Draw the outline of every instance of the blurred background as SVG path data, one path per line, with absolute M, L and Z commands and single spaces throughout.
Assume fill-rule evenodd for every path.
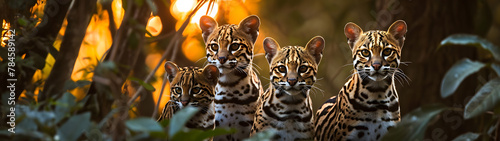
M 156 0 L 157 14 L 151 14 L 146 27 L 148 34 L 145 42 L 137 49 L 141 51 L 137 64 L 132 70 L 133 76 L 142 80 L 161 60 L 162 54 L 166 51 L 174 52 L 166 58 L 182 66 L 202 66 L 206 62 L 204 45 L 198 23 L 199 19 L 202 15 L 208 15 L 215 18 L 219 24 L 237 24 L 248 15 L 257 15 L 261 18 L 260 34 L 254 48 L 255 55 L 254 62 L 257 66 L 262 83 L 267 88 L 269 80 L 269 67 L 264 55 L 262 42 L 265 37 L 273 37 L 281 46 L 294 45 L 304 46 L 312 37 L 319 35 L 325 37 L 326 43 L 315 86 L 319 88 L 311 92 L 315 110 L 330 97 L 336 95 L 347 80 L 352 71 L 352 62 L 351 53 L 342 29 L 347 22 L 354 22 L 364 30 L 386 30 L 396 20 L 405 20 L 408 26 L 405 43 L 402 52 L 402 62 L 408 64 L 399 66 L 408 77 L 408 80 L 399 80 L 396 85 L 400 98 L 402 116 L 423 105 L 435 103 L 442 103 L 452 107 L 463 108 L 473 94 L 492 77 L 491 70 L 482 70 L 478 73 L 466 78 L 454 95 L 441 99 L 440 92 L 441 81 L 448 69 L 456 62 L 465 57 L 480 61 L 491 60 L 491 55 L 480 49 L 461 46 L 438 49 L 440 42 L 449 35 L 460 33 L 474 34 L 484 38 L 496 45 L 500 44 L 500 0 L 463 0 L 447 1 L 425 0 L 360 0 L 356 1 L 328 0 L 219 0 L 210 5 L 206 3 L 193 17 L 183 33 L 182 41 L 172 49 L 166 48 L 175 31 L 179 29 L 191 10 L 195 7 L 197 0 Z M 99 0 L 88 25 L 71 77 L 72 81 L 85 80 L 92 81 L 93 71 L 107 50 L 113 43 L 113 38 L 125 14 L 122 0 Z M 39 24 L 44 14 L 46 0 L 29 0 L 13 1 L 1 0 L 2 29 L 16 29 L 20 35 L 31 30 Z M 472 129 L 476 131 L 488 130 L 482 123 L 489 115 L 471 120 L 464 120 L 461 112 L 451 111 L 442 113 L 425 135 L 427 140 L 451 140 L 456 136 Z M 21 100 L 35 100 L 42 89 L 55 61 L 54 57 L 48 54 L 44 66 L 34 72 L 32 78 L 22 91 Z M 150 83 L 156 90 L 142 96 L 138 101 L 144 103 L 135 108 L 133 113 L 140 115 L 151 115 L 153 103 L 157 103 L 163 80 L 164 70 L 162 66 L 154 75 L 153 79 Z M 66 30 L 67 23 L 65 19 L 53 44 L 54 48 L 59 49 Z M 77 99 L 83 99 L 91 86 L 87 85 L 70 91 Z M 160 102 L 160 110 L 168 99 L 169 90 L 167 87 Z M 128 94 L 133 95 L 138 87 L 127 87 Z M 2 48 L 7 44 L 3 41 Z

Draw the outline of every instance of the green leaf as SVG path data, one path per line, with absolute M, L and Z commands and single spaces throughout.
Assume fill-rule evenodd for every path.
M 469 119 L 485 112 L 494 108 L 496 104 L 497 105 L 500 100 L 500 78 L 496 78 L 496 79 L 491 80 L 484 85 L 471 99 L 467 104 L 465 107 L 464 116 L 465 119 Z
M 126 121 L 126 123 L 125 123 L 128 128 L 129 129 L 136 132 L 150 132 L 159 131 L 163 131 L 162 127 L 154 120 L 150 118 L 140 117 L 138 118 Z
M 146 89 L 146 90 L 151 91 L 155 91 L 155 88 L 150 84 L 149 83 L 145 83 L 145 82 L 137 78 L 133 77 L 129 77 L 128 79 L 131 79 L 129 80 L 134 81 L 138 83 Z
M 476 133 L 468 132 L 459 136 L 452 140 L 455 141 L 473 141 L 477 139 L 480 135 Z
M 500 65 L 493 63 L 491 64 L 491 68 L 495 71 L 498 76 L 500 76 Z
M 66 115 L 70 113 L 72 107 L 73 108 L 76 104 L 76 99 L 71 93 L 67 92 L 66 92 L 60 97 L 62 98 L 57 99 L 54 112 L 56 116 L 56 122 L 58 122 L 65 117 L 66 117 Z
M 449 36 L 443 40 L 440 44 L 439 48 L 446 45 L 466 45 L 480 47 L 487 50 L 492 54 L 495 59 L 495 60 L 500 61 L 500 48 L 496 46 L 490 42 L 476 35 L 464 34 L 456 34 Z
M 57 131 L 56 137 L 59 137 L 60 140 L 67 141 L 73 141 L 78 139 L 82 134 L 85 131 L 90 128 L 90 114 L 89 112 L 85 112 L 85 113 L 73 116 L 60 127 Z
M 184 126 L 187 122 L 195 113 L 199 111 L 199 109 L 197 108 L 188 106 L 175 113 L 170 120 L 169 132 L 168 133 L 169 137 L 172 137 L 184 128 Z
M 447 107 L 440 104 L 434 104 L 432 105 L 427 105 L 419 108 L 411 112 L 404 116 L 402 120 L 397 124 L 395 128 L 390 129 L 386 135 L 381 139 L 386 141 L 401 140 L 411 141 L 418 140 L 423 140 L 424 135 L 428 124 L 433 118 L 443 111 L 447 109 Z
M 19 111 L 19 116 L 16 115 L 16 117 L 25 117 L 25 119 L 30 120 L 35 120 L 36 123 L 42 124 L 48 127 L 51 127 L 58 123 L 55 122 L 55 121 L 57 117 L 56 116 L 53 111 L 37 111 L 36 109 L 32 109 L 28 106 L 24 105 L 16 105 L 15 109 L 17 114 Z
M 453 93 L 454 93 L 460 84 L 465 78 L 471 74 L 476 72 L 485 66 L 483 63 L 475 61 L 471 61 L 470 59 L 466 58 L 459 61 L 452 66 L 445 75 L 442 81 L 441 86 L 441 97 L 445 98 L 449 96 Z

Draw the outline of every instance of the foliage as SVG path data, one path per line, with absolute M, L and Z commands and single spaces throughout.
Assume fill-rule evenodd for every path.
M 62 97 L 49 103 L 55 110 L 44 108 L 40 105 L 16 105 L 16 111 L 17 123 L 15 131 L 16 133 L 12 134 L 5 129 L 0 131 L 0 135 L 5 136 L 12 140 L 60 140 L 69 141 L 85 139 L 90 140 L 111 140 L 111 136 L 105 132 L 105 124 L 102 122 L 98 124 L 90 120 L 90 112 L 77 113 L 81 109 L 87 99 L 76 102 L 76 98 L 70 93 L 65 93 Z M 210 138 L 214 136 L 235 133 L 235 129 L 217 128 L 213 130 L 188 129 L 184 125 L 199 109 L 192 107 L 186 107 L 175 114 L 170 121 L 167 120 L 159 122 L 151 118 L 141 117 L 124 121 L 127 128 L 127 139 L 134 140 L 186 140 L 199 141 Z M 271 131 L 265 131 L 248 140 L 269 140 L 275 133 Z M 109 117 L 117 113 L 115 108 L 103 121 L 109 120 Z
M 454 140 L 475 140 L 482 134 L 487 141 L 495 138 L 493 130 L 498 132 L 499 128 L 495 125 L 500 119 L 500 109 L 499 105 L 500 99 L 500 48 L 490 42 L 475 35 L 459 34 L 455 35 L 452 35 L 443 40 L 439 48 L 446 46 L 452 45 L 473 46 L 485 50 L 491 54 L 491 59 L 484 59 L 488 61 L 473 61 L 468 58 L 463 59 L 454 64 L 448 71 L 442 81 L 441 90 L 441 96 L 445 98 L 453 94 L 465 78 L 477 72 L 483 68 L 490 68 L 495 75 L 485 84 L 474 95 L 465 106 L 463 112 L 464 119 L 471 119 L 489 111 L 495 111 L 488 113 L 493 114 L 492 120 L 497 122 L 490 122 L 488 127 L 491 127 L 490 130 L 481 134 L 470 132 L 463 134 L 455 138 Z M 447 109 L 453 109 L 442 105 L 440 106 L 424 106 L 413 111 L 404 117 L 400 123 L 395 128 L 391 130 L 384 136 L 383 140 L 422 140 L 427 126 L 430 120 L 437 116 L 441 112 Z
M 384 140 L 390 141 L 393 140 L 406 140 L 410 141 L 417 140 L 423 140 L 425 131 L 429 122 L 437 115 L 441 112 L 447 109 L 445 105 L 428 105 L 419 108 L 409 113 L 403 117 L 402 121 L 398 123 L 396 127 L 389 130 L 389 132 L 381 139 Z

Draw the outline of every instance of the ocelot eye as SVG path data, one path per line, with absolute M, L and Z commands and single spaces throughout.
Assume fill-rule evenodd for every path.
M 191 93 L 196 94 L 200 92 L 201 88 L 199 87 L 195 87 L 191 89 Z
M 287 71 L 285 66 L 282 65 L 278 67 L 278 71 L 282 73 L 286 73 Z
M 300 72 L 298 73 L 305 73 L 308 69 L 308 67 L 303 65 L 301 66 L 300 66 L 298 71 Z
M 383 53 L 383 56 L 388 56 L 392 54 L 392 49 L 384 49 L 382 53 Z
M 231 51 L 235 51 L 239 49 L 240 45 L 236 43 L 234 43 L 230 45 L 230 49 Z
M 182 93 L 182 89 L 179 87 L 175 87 L 174 90 L 175 93 L 180 94 Z
M 366 49 L 365 49 L 361 51 L 361 54 L 365 57 L 366 57 L 370 56 L 370 52 Z
M 218 51 L 219 46 L 216 44 L 211 44 L 210 46 L 213 51 Z

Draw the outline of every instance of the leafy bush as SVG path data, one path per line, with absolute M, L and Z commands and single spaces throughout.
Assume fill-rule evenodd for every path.
M 499 104 L 500 100 L 500 48 L 488 41 L 475 35 L 461 34 L 456 34 L 448 37 L 442 41 L 439 48 L 450 45 L 458 45 L 473 46 L 485 50 L 491 54 L 493 59 L 488 60 L 487 62 L 473 61 L 468 58 L 464 58 L 453 65 L 448 71 L 442 81 L 441 86 L 441 96 L 445 98 L 453 94 L 465 78 L 475 73 L 484 68 L 488 68 L 492 70 L 496 73 L 496 77 L 491 79 L 479 89 L 465 106 L 463 116 L 466 119 L 471 119 L 488 111 L 493 110 L 492 122 L 493 121 L 500 121 L 500 108 Z M 428 105 L 417 109 L 404 116 L 401 122 L 396 127 L 392 129 L 384 136 L 383 140 L 423 140 L 425 131 L 429 122 L 443 111 L 448 110 L 453 110 L 455 109 L 439 104 L 434 105 Z M 482 135 L 487 141 L 495 138 L 493 130 L 498 132 L 499 128 L 494 122 L 490 126 L 490 130 L 483 133 L 466 132 L 453 140 L 474 140 Z

